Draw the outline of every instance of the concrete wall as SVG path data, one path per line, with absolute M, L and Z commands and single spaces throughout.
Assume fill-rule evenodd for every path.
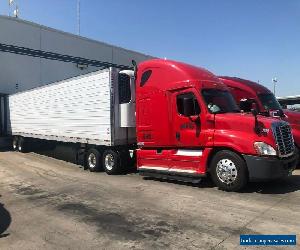
M 153 57 L 146 55 L 82 37 L 60 31 L 26 21 L 4 16 L 0 16 L 0 43 L 10 44 L 18 46 L 68 55 L 82 57 L 87 59 L 91 59 L 125 65 L 131 65 L 131 60 L 135 59 L 138 63 Z M 0 52 L 0 93 L 10 94 L 29 89 L 38 86 L 96 70 L 94 66 L 83 70 L 79 69 L 74 63 L 67 63 L 31 57 Z

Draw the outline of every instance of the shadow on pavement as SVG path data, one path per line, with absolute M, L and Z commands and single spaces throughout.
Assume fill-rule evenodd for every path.
M 284 194 L 294 192 L 300 190 L 300 175 L 294 175 L 281 180 L 269 182 L 258 182 L 248 183 L 248 184 L 245 189 L 242 190 L 238 193 L 250 193 L 273 194 Z M 204 179 L 199 183 L 193 183 L 174 180 L 154 178 L 155 177 L 144 177 L 145 180 L 150 180 L 168 183 L 172 183 L 177 185 L 181 185 L 193 187 L 204 188 L 215 188 L 215 186 L 209 178 Z
M 56 159 L 61 160 L 75 164 L 80 167 L 84 168 L 84 157 L 78 158 L 77 152 L 79 151 L 78 145 L 70 143 L 58 143 L 50 141 L 39 142 L 38 147 L 32 148 L 28 151 L 41 155 L 42 155 Z M 131 163 L 126 171 L 127 172 L 119 175 L 127 174 L 129 174 L 137 172 L 136 168 L 135 167 L 134 169 Z
M 200 182 L 200 183 L 187 182 L 183 181 L 169 179 L 159 178 L 144 176 L 143 179 L 146 180 L 158 181 L 158 182 L 174 184 L 179 185 L 192 187 L 203 188 L 211 188 L 215 187 L 211 180 L 208 178 L 203 178 Z
M 300 175 L 294 175 L 286 178 L 282 180 L 274 181 L 270 182 L 250 183 L 249 184 L 242 192 L 243 193 L 253 193 L 253 192 L 265 194 L 284 194 L 294 192 L 300 190 Z
M 6 231 L 7 230 L 11 223 L 11 216 L 8 210 L 5 209 L 4 204 L 0 203 L 0 239 L 6 237 L 10 235 L 4 232 Z M 0 196 L 1 198 L 1 194 Z

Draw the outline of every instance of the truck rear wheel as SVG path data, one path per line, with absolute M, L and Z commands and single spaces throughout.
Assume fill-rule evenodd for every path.
M 112 150 L 105 150 L 103 154 L 103 164 L 105 172 L 110 175 L 119 174 L 122 172 L 121 161 L 119 152 Z
M 13 138 L 12 146 L 14 151 L 18 151 L 18 148 L 19 138 L 16 136 L 14 137 Z
M 98 150 L 94 149 L 90 149 L 87 154 L 86 161 L 87 166 L 90 171 L 93 172 L 97 172 L 101 170 L 101 162 L 100 160 L 101 156 Z
M 234 152 L 227 150 L 222 150 L 217 153 L 213 158 L 210 165 L 210 171 L 213 182 L 217 185 L 219 189 L 226 191 L 236 191 L 240 190 L 245 187 L 248 181 L 247 169 L 246 164 L 240 156 Z

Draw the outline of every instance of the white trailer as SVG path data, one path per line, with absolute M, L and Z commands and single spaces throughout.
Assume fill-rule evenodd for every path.
M 102 168 L 109 174 L 119 173 L 126 165 L 129 158 L 129 150 L 133 149 L 136 143 L 135 122 L 135 96 L 134 75 L 133 71 L 127 70 L 120 71 L 114 68 L 109 68 L 68 79 L 12 95 L 8 97 L 8 133 L 13 136 L 13 149 L 20 151 L 27 151 L 30 145 L 33 145 L 40 140 L 49 140 L 57 142 L 66 142 L 75 144 L 81 149 L 77 151 L 79 155 L 84 155 L 87 167 L 92 171 L 96 171 Z

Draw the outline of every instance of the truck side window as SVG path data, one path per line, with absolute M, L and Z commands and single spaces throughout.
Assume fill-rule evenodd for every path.
M 149 79 L 152 73 L 152 70 L 148 70 L 146 71 L 142 74 L 141 79 L 140 86 L 143 87 Z
M 188 104 L 187 100 L 191 100 L 193 105 L 193 113 L 190 115 L 199 115 L 200 113 L 200 108 L 197 100 L 194 94 L 190 92 L 189 93 L 179 94 L 177 97 L 177 110 L 179 114 L 186 116 L 186 108 L 188 108 L 184 106 Z
M 128 74 L 124 74 L 120 73 L 118 77 L 119 84 L 118 88 L 119 94 L 119 103 L 121 104 L 128 103 L 131 101 L 131 97 L 130 80 L 130 76 L 126 75 Z

